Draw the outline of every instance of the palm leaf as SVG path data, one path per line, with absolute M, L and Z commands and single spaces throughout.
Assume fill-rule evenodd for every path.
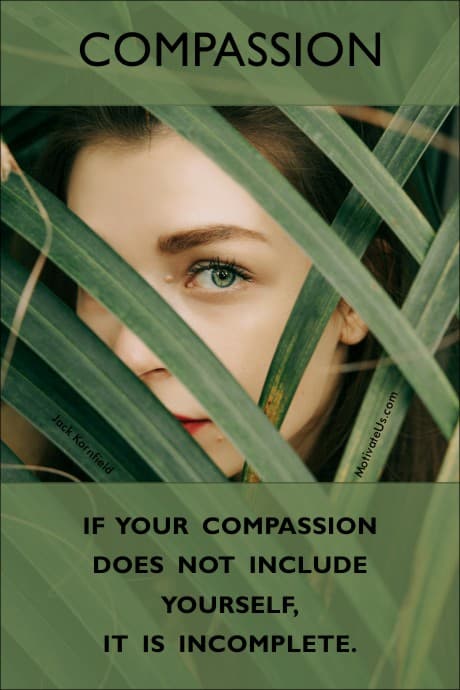
M 458 232 L 459 210 L 457 202 L 451 209 L 443 223 L 414 281 L 403 307 L 402 312 L 417 329 L 417 333 L 434 354 L 450 321 L 455 314 L 458 303 Z M 383 469 L 388 455 L 406 416 L 412 397 L 412 390 L 396 368 L 383 365 L 378 367 L 372 378 L 362 404 L 336 476 L 336 481 L 349 481 L 356 480 L 356 467 L 373 431 L 373 425 L 380 417 L 392 391 L 397 391 L 398 397 L 382 436 L 372 453 L 372 457 L 365 472 L 365 481 L 377 481 Z
M 144 461 L 145 469 L 137 462 L 133 469 L 139 479 L 150 480 L 158 474 L 167 481 L 221 481 L 223 477 L 216 467 L 176 420 L 166 410 L 155 397 L 85 325 L 76 319 L 72 311 L 43 286 L 39 284 L 32 298 L 19 336 L 93 407 L 116 428 L 118 433 Z M 2 269 L 3 290 L 2 321 L 10 327 L 26 274 L 8 258 L 4 257 Z M 59 409 L 51 396 L 41 394 L 43 407 L 35 407 L 32 397 L 28 406 L 31 415 L 45 433 L 53 438 L 64 437 L 52 420 Z M 105 455 L 103 429 L 99 429 L 100 444 L 91 436 L 87 422 L 82 418 L 84 435 L 91 447 Z M 81 463 L 82 454 L 69 435 L 58 444 L 66 443 L 65 450 Z M 122 480 L 130 477 L 123 468 L 123 461 L 109 455 Z M 24 382 L 28 387 L 35 385 L 27 378 L 27 367 L 23 367 Z M 20 390 L 16 393 L 17 405 L 21 394 Z M 105 474 L 99 470 L 98 477 L 102 478 Z M 55 413 L 49 414 L 50 406 Z M 15 380 L 21 382 L 17 374 Z M 109 447 L 115 446 L 109 441 Z
M 116 686 L 133 687 L 122 658 L 118 657 L 107 663 L 107 658 L 100 654 L 102 634 L 98 635 L 97 630 L 122 630 L 134 638 L 140 629 L 150 630 L 151 625 L 161 626 L 150 609 L 146 608 L 132 589 L 116 578 L 103 581 L 82 576 L 80 570 L 92 545 L 88 542 L 88 551 L 73 543 L 68 536 L 76 533 L 75 518 L 58 503 L 54 494 L 48 490 L 46 499 L 56 505 L 54 509 L 62 521 L 56 533 L 43 528 L 43 521 L 39 524 L 37 535 L 39 539 L 31 539 L 27 532 L 34 528 L 27 524 L 27 510 L 24 517 L 24 506 L 16 507 L 13 513 L 4 517 L 10 524 L 4 546 L 8 559 L 7 587 L 10 592 L 14 592 L 10 606 L 3 612 L 9 633 L 21 644 L 27 641 L 27 652 L 41 667 L 45 667 L 58 687 L 65 687 L 69 677 L 78 678 L 83 687 L 91 687 L 95 674 L 95 667 L 104 670 L 108 666 Z M 138 645 L 133 651 L 138 655 L 137 678 L 147 687 L 149 683 L 172 685 L 178 682 L 197 687 L 183 661 L 177 659 L 171 650 L 165 650 L 165 657 L 153 667 Z M 119 596 L 126 603 L 122 613 L 116 605 Z M 15 504 L 11 492 L 7 503 L 11 507 Z M 29 587 L 31 570 L 33 574 L 33 589 Z M 52 561 L 47 557 L 50 550 L 54 551 Z M 98 612 L 97 626 L 94 617 L 94 611 Z M 82 657 L 88 661 L 82 668 Z M 77 638 L 78 650 L 74 644 Z M 22 496 L 19 492 L 16 501 Z
M 406 194 L 396 180 L 379 160 L 335 111 L 329 107 L 317 108 L 311 107 L 305 108 L 298 106 L 280 106 L 280 110 L 307 136 L 326 154 L 350 181 L 366 202 L 367 201 L 394 232 L 418 262 L 422 261 L 435 233 L 426 219 Z
M 16 346 L 2 395 L 5 401 L 26 418 L 57 447 L 73 459 L 86 474 L 95 481 L 158 481 L 158 475 L 100 415 L 89 405 L 42 360 L 19 341 Z M 61 417 L 85 440 L 92 452 L 100 454 L 89 457 L 76 445 L 73 434 L 69 437 L 52 422 L 58 411 Z M 102 458 L 113 470 L 109 473 L 105 472 L 94 460 Z
M 163 299 L 130 267 L 81 221 L 50 193 L 35 182 L 34 187 L 48 210 L 53 226 L 53 241 L 49 257 L 122 320 L 154 350 L 173 374 L 186 383 L 205 409 L 211 411 L 214 420 L 264 477 L 273 481 L 284 481 L 294 478 L 308 481 L 310 475 L 291 448 L 287 445 L 263 414 L 204 344 Z M 42 243 L 43 231 L 41 219 L 19 180 L 11 176 L 3 190 L 2 219 L 39 248 Z M 139 395 L 139 382 L 132 377 L 131 387 L 136 386 L 132 399 Z M 53 318 L 54 306 L 42 316 L 46 319 Z M 60 327 L 58 318 L 53 327 L 58 338 Z M 179 444 L 183 452 L 189 437 Z M 144 452 L 149 452 L 147 443 Z
M 325 277 L 313 265 L 297 299 L 272 360 L 259 403 L 277 426 L 281 425 L 299 382 L 326 325 L 330 319 L 339 299 L 339 295 L 328 283 Z M 402 139 L 397 124 L 399 120 L 413 122 L 413 127 L 424 126 L 436 132 L 447 115 L 449 108 L 402 106 L 394 116 L 394 130 L 390 125 L 377 144 L 373 153 L 401 185 L 407 180 L 426 148 L 427 143 L 413 138 L 411 128 Z M 364 202 L 357 190 L 352 189 L 347 196 L 337 214 L 332 226 L 358 257 L 362 255 L 378 228 L 381 220 L 370 204 Z
M 34 475 L 32 471 L 28 471 L 25 465 L 5 443 L 1 440 L 1 451 L 0 455 L 1 469 L 1 482 L 37 482 L 38 478 Z
M 439 483 L 450 482 L 459 482 L 459 426 L 458 424 L 453 434 L 446 452 L 440 473 L 437 480 Z
M 382 389 L 389 390 L 393 372 L 403 391 L 394 429 L 402 418 L 413 390 L 421 397 L 447 439 L 454 431 L 458 402 L 446 377 L 432 355 L 454 310 L 453 210 L 434 239 L 433 229 L 399 187 L 415 166 L 425 146 L 389 132 L 376 158 L 362 147 L 341 120 L 329 112 L 288 109 L 288 113 L 344 172 L 355 186 L 330 229 L 271 166 L 211 109 L 153 107 L 158 116 L 204 150 L 249 191 L 312 258 L 315 264 L 289 320 L 288 329 L 295 325 L 307 297 L 317 305 L 305 352 L 291 365 L 308 320 L 298 321 L 298 339 L 286 335 L 277 352 L 283 366 L 274 378 L 275 360 L 261 401 L 276 423 L 280 424 L 311 355 L 341 293 L 365 319 L 397 366 L 377 371 L 353 439 L 359 438 L 376 408 L 378 376 L 382 376 Z M 6 395 L 31 421 L 53 439 L 51 425 L 42 422 L 31 401 L 34 394 L 44 416 L 49 415 L 59 390 L 72 420 L 81 419 L 90 438 L 108 453 L 119 442 L 130 445 L 138 464 L 131 469 L 133 477 L 159 474 L 164 480 L 222 478 L 211 463 L 151 394 L 141 389 L 138 381 L 59 301 L 39 286 L 33 298 L 7 382 Z M 279 481 L 310 481 L 312 477 L 240 387 L 200 341 L 148 285 L 87 228 L 39 186 L 35 185 L 51 214 L 54 225 L 53 260 L 76 281 L 84 286 L 155 350 L 175 376 L 182 380 L 263 477 Z M 456 545 L 454 529 L 440 536 L 434 532 L 434 516 L 449 519 L 455 508 L 454 502 L 443 503 L 438 492 L 431 501 L 418 547 L 412 586 L 397 631 L 401 661 L 400 672 L 401 687 L 413 687 L 417 682 L 440 683 L 426 662 L 432 635 L 437 626 L 453 580 L 456 564 L 451 555 Z M 379 215 L 385 219 L 422 265 L 401 313 L 358 262 L 379 224 Z M 41 221 L 18 181 L 12 177 L 5 189 L 4 220 L 39 248 L 43 238 Z M 379 588 L 376 620 L 362 606 L 373 590 L 343 580 L 341 585 L 381 645 L 390 635 L 397 613 L 384 587 Z M 55 635 L 27 589 L 25 579 L 20 579 L 22 615 L 31 623 L 26 631 L 28 645 L 41 667 L 44 658 L 36 658 L 47 635 Z M 10 262 L 5 277 L 6 304 L 2 318 L 10 325 L 24 280 Z M 439 478 L 451 482 L 458 471 L 458 441 L 453 437 Z M 455 68 L 454 59 L 447 63 L 443 45 L 427 68 L 450 79 Z M 69 675 L 62 662 L 68 638 L 56 640 L 62 663 L 48 672 L 58 688 Z M 435 132 L 449 110 L 413 109 L 419 120 L 427 118 Z M 312 664 L 330 687 L 339 686 L 340 667 L 326 668 L 314 659 Z M 68 20 L 64 32 L 51 28 L 66 49 L 81 32 L 79 26 Z M 51 580 L 38 544 L 32 560 L 41 563 L 36 575 L 44 594 Z M 16 553 L 14 564 L 22 578 L 33 561 Z M 392 436 L 388 433 L 379 463 L 374 467 L 378 473 L 383 466 Z M 195 455 L 192 470 L 176 456 L 179 451 Z M 25 639 L 16 622 L 9 629 L 20 645 Z M 170 453 L 171 469 L 164 457 L 151 459 L 152 450 Z M 350 241 L 354 220 L 358 223 L 360 240 Z M 274 667 L 273 682 L 282 680 L 281 668 Z M 140 441 L 126 421 L 136 420 Z M 278 2 L 277 11 L 288 17 L 287 5 Z M 133 94 L 133 86 L 120 82 L 123 92 Z M 115 380 L 125 383 L 123 391 L 110 384 Z M 143 414 L 146 397 L 152 416 Z M 94 409 L 94 428 L 86 419 Z M 53 14 L 53 3 L 41 3 Z M 223 16 L 232 19 L 232 13 L 223 8 Z M 208 505 L 215 506 L 218 499 L 214 494 Z M 83 405 L 79 418 L 76 409 L 82 399 Z M 62 15 L 54 14 L 62 29 Z M 35 647 L 37 631 L 43 636 Z M 420 607 L 420 601 L 429 601 L 430 606 Z M 322 610 L 311 607 L 315 617 Z M 33 17 L 24 21 L 33 27 Z M 8 610 L 9 619 L 17 612 Z
M 458 492 L 443 491 L 441 486 L 437 486 L 428 505 L 413 564 L 412 577 L 407 597 L 401 612 L 401 617 L 396 628 L 397 635 L 395 643 L 399 662 L 399 680 L 398 687 L 405 688 L 417 687 L 423 677 L 421 666 L 428 653 L 444 607 L 449 605 L 449 597 L 455 596 L 454 591 L 458 590 L 458 550 L 459 528 L 458 520 L 452 520 L 453 515 L 458 515 Z M 452 440 L 447 452 L 444 464 L 453 470 L 455 465 L 450 456 L 456 456 L 457 473 L 458 477 L 458 434 Z M 442 517 L 449 528 L 441 530 L 436 528 L 442 523 Z M 455 475 L 453 471 L 449 477 L 455 482 Z M 452 635 L 455 623 L 452 619 Z
M 221 117 L 209 107 L 153 106 L 150 110 L 162 120 L 204 151 L 235 179 L 242 184 L 262 206 L 291 236 L 306 252 L 331 284 L 363 318 L 424 402 L 446 437 L 450 437 L 456 422 L 457 412 L 456 396 L 445 375 L 392 301 L 345 244 L 275 168 L 268 163 L 254 148 Z

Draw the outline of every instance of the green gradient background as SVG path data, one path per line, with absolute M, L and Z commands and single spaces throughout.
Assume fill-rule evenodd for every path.
M 457 554 L 437 554 L 435 538 L 423 547 L 418 541 L 430 501 L 441 500 L 448 515 L 458 515 L 458 486 L 451 484 L 359 484 L 332 501 L 327 494 L 329 485 L 213 485 L 153 484 L 57 485 L 3 484 L 2 489 L 3 519 L 3 684 L 4 688 L 58 687 L 63 688 L 193 688 L 404 688 L 404 666 L 411 653 L 407 623 L 431 602 L 413 597 L 425 565 L 435 571 L 451 569 Z M 261 654 L 178 654 L 175 642 L 179 633 L 200 634 L 349 634 L 357 654 Z M 206 515 L 220 516 L 267 515 L 377 516 L 377 534 L 363 536 L 287 535 L 205 535 L 200 526 Z M 294 594 L 300 615 L 166 615 L 159 598 L 160 594 Z M 420 661 L 416 688 L 456 687 L 458 636 L 456 597 L 458 580 L 452 577 L 449 603 L 438 620 L 422 631 L 427 643 L 427 654 Z M 369 573 L 358 575 L 248 575 L 247 561 L 251 553 L 310 556 L 315 554 L 368 555 Z M 148 575 L 92 574 L 93 554 L 164 555 L 165 573 Z M 112 516 L 187 516 L 190 534 L 170 536 L 141 535 L 121 536 Z M 238 565 L 229 573 L 177 575 L 177 555 L 236 555 Z M 102 649 L 103 634 L 129 634 L 123 654 L 105 654 Z M 164 634 L 168 645 L 163 653 L 143 653 L 142 634 Z M 107 527 L 95 537 L 83 535 L 84 515 L 105 515 Z M 431 514 L 429 528 L 432 536 L 447 528 L 445 522 L 434 523 Z M 458 524 L 449 525 L 454 540 Z
M 422 98 L 417 88 L 411 91 L 412 84 L 436 49 L 452 56 L 452 78 L 445 87 L 437 88 L 440 74 L 434 65 L 432 76 L 433 89 L 429 103 L 436 105 L 455 103 L 458 98 L 458 4 L 450 1 L 302 2 L 247 2 L 189 1 L 145 2 L 73 1 L 29 2 L 5 0 L 2 4 L 2 84 L 1 97 L 3 105 L 33 105 L 142 104 L 300 104 L 334 103 L 391 105 L 402 102 L 410 91 L 410 103 L 419 104 Z M 333 32 L 344 38 L 351 30 L 372 46 L 375 32 L 381 31 L 382 65 L 378 68 L 358 52 L 357 66 L 353 68 L 341 63 L 330 67 L 318 67 L 307 61 L 303 67 L 239 67 L 235 59 L 218 67 L 181 68 L 174 53 L 166 68 L 154 66 L 153 61 L 137 67 L 126 67 L 114 61 L 104 68 L 89 68 L 80 57 L 79 48 L 82 37 L 93 31 L 110 32 L 112 51 L 115 37 L 133 29 L 153 39 L 154 32 L 161 31 L 171 40 L 182 32 L 207 31 L 221 38 L 230 30 L 243 49 L 250 31 L 263 31 L 269 35 L 278 31 L 302 32 L 308 37 L 320 31 Z M 91 46 L 90 55 L 98 59 L 96 40 Z M 103 40 L 101 58 L 106 57 L 107 43 Z
M 2 643 L 2 688 L 195 688 L 368 688 L 404 688 L 408 663 L 417 666 L 416 688 L 457 687 L 458 621 L 458 552 L 438 553 L 437 535 L 448 529 L 455 544 L 458 537 L 458 486 L 454 485 L 366 485 L 346 486 L 346 503 L 328 504 L 328 485 L 18 485 L 2 485 L 3 628 Z M 456 2 L 166 2 L 129 2 L 130 19 L 121 2 L 2 2 L 2 105 L 165 104 L 326 103 L 367 104 L 424 103 L 412 85 L 434 52 L 451 56 L 451 78 L 445 88 L 437 90 L 440 74 L 435 62 L 427 78 L 433 86 L 430 104 L 458 103 L 458 43 Z M 146 33 L 202 30 L 244 36 L 250 31 L 331 31 L 382 32 L 383 66 L 377 69 L 364 63 L 358 68 L 220 68 L 177 70 L 112 67 L 94 71 L 83 64 L 78 53 L 79 40 L 89 31 L 100 30 L 117 34 L 134 29 Z M 126 539 L 107 529 L 94 540 L 81 534 L 84 514 L 175 514 L 192 516 L 242 514 L 251 510 L 260 514 L 377 514 L 379 535 L 361 540 L 324 537 L 208 537 L 197 529 L 188 537 Z M 150 576 L 91 575 L 91 555 L 96 552 L 162 554 L 173 564 L 178 553 L 235 554 L 243 565 L 249 553 L 300 554 L 316 549 L 327 554 L 368 553 L 373 565 L 368 576 L 248 576 L 244 568 L 229 575 L 198 575 L 177 579 L 171 566 L 163 574 Z M 266 633 L 303 634 L 326 632 L 349 633 L 359 652 L 348 655 L 254 654 L 178 655 L 173 643 L 180 632 L 223 631 L 235 634 Z M 278 616 L 166 616 L 158 603 L 160 593 L 250 593 L 295 594 L 301 612 L 297 618 Z M 417 587 L 425 566 L 433 573 L 456 572 L 439 621 L 429 617 L 436 607 Z M 103 634 L 130 633 L 124 655 L 105 655 L 102 650 Z M 140 641 L 143 634 L 165 634 L 170 643 L 162 654 L 143 654 Z M 434 500 L 442 503 L 443 511 L 427 511 Z M 426 648 L 426 656 L 413 658 L 417 634 L 417 650 Z M 423 525 L 429 539 L 418 540 Z

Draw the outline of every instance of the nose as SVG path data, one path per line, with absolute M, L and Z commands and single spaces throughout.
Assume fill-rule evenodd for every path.
M 112 347 L 113 351 L 136 376 L 141 377 L 147 374 L 155 374 L 163 377 L 170 374 L 160 359 L 144 344 L 142 340 L 124 325 L 121 325 Z

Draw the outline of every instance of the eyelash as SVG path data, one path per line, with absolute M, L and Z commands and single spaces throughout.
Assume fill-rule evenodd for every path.
M 234 262 L 230 260 L 223 260 L 218 257 L 215 257 L 208 260 L 199 261 L 194 264 L 188 269 L 187 274 L 192 277 L 202 274 L 206 271 L 221 270 L 225 270 L 247 282 L 251 282 L 253 278 L 251 274 L 245 269 Z M 230 289 L 233 286 L 234 280 L 229 287 L 223 287 L 215 286 L 216 290 Z

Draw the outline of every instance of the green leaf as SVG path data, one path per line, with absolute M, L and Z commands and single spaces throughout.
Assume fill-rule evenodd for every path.
M 99 414 L 36 355 L 19 340 L 16 345 L 2 394 L 4 400 L 26 418 L 57 447 L 76 462 L 79 467 L 95 481 L 101 482 L 108 481 L 158 481 L 158 475 Z M 75 433 L 70 436 L 65 433 L 52 422 L 58 413 L 67 425 L 71 426 Z M 75 443 L 80 437 L 86 441 L 92 453 L 88 455 Z M 105 465 L 114 468 L 109 473 L 94 461 L 103 459 Z
M 151 480 L 156 474 L 166 481 L 221 481 L 225 478 L 192 438 L 137 377 L 75 316 L 71 310 L 42 285 L 38 285 L 33 295 L 19 337 L 66 381 L 93 407 L 116 428 L 118 433 L 145 462 L 144 477 Z M 2 321 L 10 327 L 26 275 L 26 271 L 4 255 L 2 263 Z M 56 439 L 59 432 L 52 420 L 59 410 L 54 402 L 54 414 L 44 418 L 44 410 L 48 414 L 53 402 L 48 393 L 46 406 L 31 412 L 43 431 Z M 92 438 L 84 423 L 82 430 L 87 436 L 89 446 L 103 454 L 104 440 L 99 429 L 99 442 Z M 114 463 L 122 481 L 127 474 L 123 467 L 123 458 L 111 456 L 110 460 Z M 82 465 L 81 452 L 77 446 L 71 456 Z M 73 438 L 69 436 L 65 451 L 72 447 Z M 33 385 L 27 378 L 27 367 L 25 367 L 26 385 Z M 138 478 L 141 469 L 136 469 Z M 86 460 L 84 469 L 89 468 Z M 99 479 L 105 473 L 99 472 Z
M 459 423 L 457 426 L 453 434 L 445 455 L 437 481 L 441 483 L 444 482 L 459 482 Z
M 69 539 L 68 535 L 75 535 L 75 517 L 58 506 L 55 513 L 63 519 L 56 531 L 38 531 L 39 539 L 25 538 L 24 532 L 35 528 L 27 523 L 23 505 L 6 518 L 10 523 L 3 547 L 8 556 L 8 581 L 4 585 L 10 593 L 14 593 L 14 601 L 20 610 L 7 606 L 3 613 L 3 622 L 9 633 L 22 645 L 26 644 L 28 652 L 41 668 L 45 667 L 58 687 L 63 688 L 70 677 L 81 679 L 82 687 L 89 687 L 88 678 L 94 677 L 91 667 L 91 659 L 100 664 L 102 637 L 95 637 L 94 616 L 97 611 L 98 621 L 105 621 L 106 631 L 120 630 L 135 639 L 140 630 L 161 629 L 160 621 L 140 600 L 135 591 L 119 578 L 112 578 L 108 582 L 82 576 L 81 570 L 91 555 L 91 543 L 89 539 L 84 550 Z M 175 655 L 173 650 L 166 649 L 161 664 L 151 665 L 145 664 L 142 668 L 142 685 L 147 688 L 149 682 L 160 687 L 172 687 L 172 675 L 176 680 L 180 672 L 185 687 L 196 687 L 192 675 L 180 658 Z M 115 687 L 134 687 L 124 668 L 122 656 L 115 656 L 111 663 Z M 122 596 L 130 615 L 127 620 L 119 620 L 116 604 L 117 596 Z M 44 494 L 45 484 L 39 487 L 43 498 L 54 503 L 56 499 L 52 490 Z M 30 591 L 28 574 L 32 568 L 34 575 L 34 589 Z M 133 647 L 140 661 L 146 658 L 141 648 Z M 47 553 L 53 550 L 53 564 L 55 569 L 51 569 Z M 74 648 L 72 632 L 78 636 L 78 649 Z M 13 543 L 11 539 L 13 533 L 18 539 Z M 53 626 L 54 621 L 59 621 L 59 628 Z M 87 661 L 82 669 L 82 658 Z M 14 582 L 10 577 L 15 572 Z M 171 663 L 175 659 L 174 671 Z
M 28 660 L 32 661 L 41 669 L 46 668 L 51 681 L 56 687 L 64 688 L 71 672 L 76 677 L 80 677 L 81 657 L 78 651 L 72 649 L 71 640 L 66 639 L 65 629 L 58 634 L 49 623 L 41 602 L 27 595 L 27 589 L 20 591 L 17 582 L 8 576 L 3 575 L 3 585 L 5 591 L 14 592 L 14 600 L 17 608 L 13 612 L 9 603 L 12 597 L 5 597 L 3 613 L 4 625 L 9 635 L 23 648 Z M 16 561 L 20 573 L 20 568 L 28 568 L 22 558 Z M 42 591 L 41 580 L 37 575 L 36 586 L 38 591 Z M 49 646 L 49 640 L 53 640 L 53 646 Z M 7 548 L 5 536 L 4 548 Z M 8 552 L 11 559 L 10 547 Z M 28 621 L 26 626 L 23 621 Z
M 49 257 L 117 316 L 157 354 L 173 374 L 186 384 L 208 413 L 264 478 L 271 481 L 308 481 L 312 477 L 294 452 L 269 421 L 207 347 L 166 302 L 127 264 L 61 202 L 37 183 L 33 182 L 34 187 L 48 211 L 53 225 L 53 240 Z M 13 174 L 3 188 L 2 219 L 37 247 L 41 247 L 43 240 L 42 220 L 19 180 Z M 132 379 L 129 388 L 133 404 L 140 394 L 141 384 Z M 185 444 L 189 438 L 178 442 L 179 429 L 173 442 L 178 456 L 184 453 Z M 138 438 L 134 444 L 143 444 L 145 453 L 153 452 L 145 439 Z M 57 337 L 64 337 L 58 320 L 52 327 Z M 53 318 L 54 305 L 49 312 L 44 313 L 42 318 Z M 147 435 L 153 441 L 159 430 L 150 430 Z M 80 328 L 73 346 L 79 349 Z M 92 398 L 91 381 L 87 379 L 88 395 Z M 132 428 L 126 430 L 131 439 L 136 432 Z M 158 459 L 168 472 L 175 471 Z M 94 367 L 96 373 L 103 365 L 101 355 L 101 363 Z M 173 419 L 166 428 L 172 429 Z M 161 424 L 166 424 L 165 412 Z M 81 351 L 79 362 L 84 355 Z
M 375 210 L 399 238 L 416 260 L 420 263 L 434 237 L 434 232 L 429 223 L 387 169 L 345 122 L 331 107 L 322 107 L 280 106 L 280 110 L 307 136 L 315 143 L 318 147 L 338 168 L 350 181 L 366 202 L 371 204 Z
M 418 334 L 431 352 L 435 352 L 449 323 L 454 315 L 458 304 L 458 232 L 459 212 L 458 203 L 451 208 L 443 223 L 412 285 L 402 309 L 403 313 L 416 328 Z M 336 476 L 336 481 L 342 482 L 355 481 L 359 478 L 356 471 L 361 462 L 361 455 L 367 447 L 376 421 L 380 419 L 390 395 L 395 391 L 397 395 L 394 406 L 369 460 L 368 465 L 361 475 L 364 480 L 370 482 L 377 481 L 383 471 L 386 460 L 406 416 L 412 397 L 412 390 L 396 368 L 383 364 L 379 365 L 372 378 L 362 404 Z
M 458 560 L 459 522 L 452 516 L 458 516 L 458 495 L 446 494 L 438 489 L 434 493 L 427 510 L 414 559 L 413 574 L 406 601 L 401 611 L 401 617 L 396 628 L 397 636 L 395 644 L 399 661 L 399 680 L 398 687 L 410 689 L 419 686 L 423 672 L 422 665 L 428 654 L 444 606 L 449 605 L 448 599 L 458 588 Z M 443 516 L 448 529 L 436 530 L 434 526 L 440 524 L 440 516 Z M 458 464 L 458 434 L 456 442 L 453 438 L 448 454 L 453 452 L 456 443 Z
M 338 303 L 339 295 L 316 268 L 312 266 L 296 301 L 271 363 L 259 402 L 276 426 L 280 426 L 286 414 L 293 396 L 318 342 Z M 390 126 L 383 134 L 376 146 L 373 153 L 400 185 L 406 182 L 429 143 L 412 137 L 413 130 L 421 126 L 431 129 L 435 135 L 451 108 L 402 106 L 395 115 Z M 358 257 L 363 254 L 379 226 L 380 218 L 370 204 L 365 202 L 357 190 L 351 189 L 333 221 L 332 227 Z M 401 120 L 413 123 L 403 138 L 398 130 L 398 124 Z
M 78 562 L 84 556 L 73 543 L 63 539 L 60 535 L 75 535 L 75 517 L 70 506 L 68 510 L 53 506 L 60 497 L 49 485 L 43 485 L 41 495 L 63 519 L 57 534 L 41 534 L 41 540 L 46 539 L 46 549 L 54 549 L 53 561 L 59 561 L 63 573 L 71 572 L 75 580 L 63 592 L 59 587 L 57 593 L 66 608 L 70 609 L 85 627 L 88 620 L 94 620 L 94 610 L 110 621 L 111 612 L 105 599 L 111 599 L 114 603 L 122 597 L 125 604 L 131 600 L 122 610 L 140 611 L 136 616 L 131 615 L 129 621 L 134 640 L 139 630 L 164 630 L 164 623 L 160 623 L 145 606 L 145 591 L 137 590 L 138 584 L 133 581 L 131 590 L 125 579 L 113 574 L 114 580 L 107 574 L 107 597 L 101 595 L 98 578 L 80 578 L 81 567 Z M 30 541 L 19 525 L 15 534 L 9 524 L 7 532 L 15 538 L 14 545 L 25 543 L 28 548 L 21 548 L 21 556 L 40 570 L 41 586 L 53 590 L 57 574 L 50 570 L 49 562 L 39 540 Z M 100 488 L 89 487 L 87 491 L 89 502 L 101 503 L 97 498 L 114 503 L 117 513 L 132 514 L 133 502 L 137 488 L 106 484 L 102 495 Z M 261 595 L 267 590 L 263 579 L 251 577 L 244 564 L 257 549 L 258 535 L 248 535 L 234 568 L 239 570 L 241 591 Z M 238 491 L 224 494 L 225 506 L 223 510 L 222 493 L 211 491 L 205 508 L 211 514 L 231 514 L 235 510 L 237 515 L 252 513 L 250 502 L 244 501 Z M 297 582 L 292 584 L 292 590 L 300 600 L 307 602 L 311 615 L 320 621 L 322 611 L 320 595 L 302 578 L 297 578 Z M 160 550 L 174 564 L 183 553 L 183 543 L 174 539 L 158 540 L 158 535 L 146 534 L 143 541 L 153 550 Z M 253 621 L 250 617 L 239 618 L 224 612 L 218 619 L 231 631 L 240 634 L 250 634 L 265 628 L 262 620 Z M 336 687 L 340 680 L 340 668 L 325 668 L 317 654 L 308 664 L 309 669 L 321 678 L 325 687 Z M 185 510 L 175 513 L 196 516 L 197 524 L 202 520 L 202 511 L 197 508 L 194 492 L 184 493 L 180 485 L 176 485 L 183 500 L 174 503 L 177 512 L 178 505 L 183 503 Z M 160 515 L 163 514 L 165 502 L 158 495 L 162 488 L 157 486 L 151 492 L 140 494 L 144 499 L 136 508 L 141 515 L 147 515 L 151 504 L 160 505 Z M 191 573 L 185 572 L 183 576 L 190 591 L 204 592 L 209 581 L 208 575 L 204 572 Z M 281 683 L 289 669 L 290 658 L 284 656 L 271 667 L 270 677 L 273 682 Z M 22 524 L 27 518 L 27 505 L 20 501 L 20 491 L 8 495 L 8 506 L 14 505 L 14 515 L 19 517 Z M 303 622 L 285 617 L 278 622 L 284 634 L 302 633 Z M 232 535 L 210 535 L 214 553 L 229 553 L 222 546 L 222 540 L 228 548 L 233 540 Z M 383 589 L 382 600 L 388 603 L 384 619 L 388 629 L 397 613 L 387 592 Z M 267 675 L 265 658 L 255 654 L 250 661 L 261 668 L 262 674 Z M 49 516 L 48 508 L 40 510 L 40 505 L 34 505 L 35 516 Z M 273 549 L 278 556 L 283 554 L 282 544 L 273 542 Z M 29 632 L 18 629 L 18 640 L 24 639 Z M 213 588 L 221 586 L 220 582 L 210 582 L 210 593 L 216 593 Z M 82 586 L 88 591 L 83 598 L 76 590 Z M 193 535 L 192 543 L 195 549 L 201 537 Z M 84 601 L 85 611 L 78 610 L 78 601 Z M 122 631 L 130 633 L 121 621 L 117 621 Z M 12 582 L 8 591 L 17 593 Z M 40 602 L 45 598 L 41 595 L 37 609 L 41 613 Z M 157 591 L 158 584 L 153 583 L 151 591 Z M 371 627 L 378 627 L 374 618 L 370 623 Z M 49 639 L 53 639 L 54 631 L 49 629 Z M 7 567 L 16 570 L 11 564 L 9 555 Z M 177 489 L 173 486 L 167 489 L 173 494 Z M 19 596 L 24 588 L 19 580 Z M 69 627 L 76 622 L 69 616 Z M 283 590 L 279 582 L 274 589 Z M 358 670 L 364 674 L 365 664 Z M 165 677 L 159 687 L 165 687 Z M 19 556 L 14 548 L 12 556 Z M 63 610 L 59 620 L 67 613 Z
M 120 21 L 121 27 L 122 32 L 130 32 L 134 31 L 132 20 L 128 4 L 125 0 L 112 0 L 111 4 L 114 16 L 118 17 Z
M 37 482 L 39 481 L 36 475 L 30 470 L 27 467 L 3 441 L 1 441 L 1 482 Z
M 242 184 L 262 206 L 291 236 L 305 251 L 330 283 L 363 318 L 424 402 L 445 436 L 450 437 L 457 419 L 457 398 L 447 378 L 397 307 L 345 244 L 277 170 L 218 114 L 209 107 L 153 106 L 149 109 L 164 122 L 200 148 L 236 180 Z

